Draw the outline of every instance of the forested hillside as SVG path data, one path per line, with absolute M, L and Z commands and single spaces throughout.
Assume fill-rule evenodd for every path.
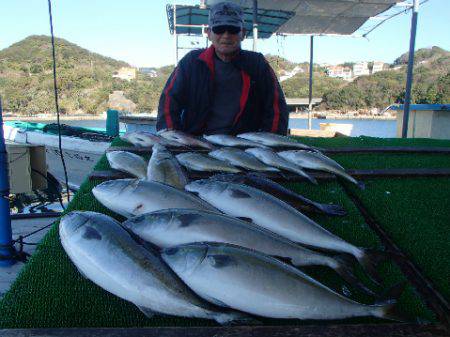
M 96 114 L 106 110 L 109 94 L 116 90 L 124 91 L 126 97 L 136 103 L 137 112 L 150 112 L 156 108 L 161 91 L 174 66 L 168 66 L 156 69 L 158 76 L 154 77 L 138 73 L 137 78 L 128 82 L 111 76 L 122 67 L 130 67 L 127 63 L 119 61 L 91 52 L 63 39 L 56 39 L 57 69 L 61 111 L 68 114 L 77 113 L 87 113 Z M 0 93 L 5 111 L 30 115 L 54 112 L 53 80 L 50 36 L 31 36 L 0 51 Z M 404 54 L 395 60 L 390 69 L 368 76 L 362 76 L 350 83 L 340 79 L 327 77 L 324 68 L 314 65 L 314 97 L 324 97 L 323 108 L 343 110 L 365 109 L 374 107 L 383 108 L 390 104 L 401 102 L 404 96 L 405 77 L 408 55 Z M 415 61 L 413 99 L 414 103 L 450 103 L 450 53 L 438 47 L 417 50 Z M 265 56 L 279 77 L 288 74 L 296 68 L 301 70 L 281 83 L 287 97 L 308 97 L 308 63 L 297 64 L 273 55 Z

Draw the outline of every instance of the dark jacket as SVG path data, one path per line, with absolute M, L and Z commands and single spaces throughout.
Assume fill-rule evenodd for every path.
M 168 128 L 178 129 L 197 136 L 202 134 L 212 107 L 214 70 L 214 47 L 212 46 L 207 49 L 196 50 L 189 53 L 181 60 L 169 78 L 160 97 L 157 121 L 157 130 Z M 236 116 L 230 134 L 236 134 L 253 131 L 267 131 L 282 134 L 287 134 L 288 114 L 284 94 L 272 69 L 262 54 L 249 51 L 241 50 L 239 54 L 232 62 L 241 71 L 242 79 L 242 91 L 240 99 L 240 111 Z

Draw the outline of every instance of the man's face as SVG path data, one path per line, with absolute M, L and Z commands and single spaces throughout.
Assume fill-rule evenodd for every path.
M 208 37 L 214 46 L 217 53 L 225 55 L 231 55 L 236 53 L 240 48 L 241 42 L 244 38 L 244 32 L 242 29 L 237 33 L 233 34 L 234 32 L 227 29 L 226 28 L 224 32 L 223 25 L 213 29 L 208 29 Z

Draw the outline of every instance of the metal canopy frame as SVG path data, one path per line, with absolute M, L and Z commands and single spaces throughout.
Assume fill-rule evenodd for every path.
M 372 17 L 385 12 L 400 2 L 403 6 L 409 7 L 407 3 L 401 0 L 264 0 L 230 0 L 243 6 L 245 26 L 248 36 L 253 38 L 253 50 L 256 51 L 257 38 L 268 38 L 274 34 L 281 35 L 310 35 L 309 99 L 308 112 L 308 129 L 312 129 L 312 115 L 313 51 L 314 36 L 333 35 L 350 36 Z M 166 7 L 170 32 L 175 38 L 175 64 L 178 64 L 178 36 L 206 35 L 208 12 L 206 5 L 211 5 L 224 0 L 202 0 L 200 6 L 184 6 L 170 5 Z M 419 0 L 412 0 L 413 4 L 409 56 L 405 100 L 405 108 L 403 117 L 402 136 L 405 139 L 409 116 L 413 70 L 415 39 L 419 4 Z

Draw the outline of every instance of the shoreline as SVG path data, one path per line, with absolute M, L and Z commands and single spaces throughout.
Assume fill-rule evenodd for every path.
M 330 120 L 396 120 L 396 117 L 392 116 L 363 116 L 331 115 L 324 118 L 313 117 L 312 119 L 323 120 L 325 121 Z M 37 122 L 50 121 L 54 120 L 56 123 L 56 115 L 41 116 L 22 116 L 3 116 L 3 120 L 6 121 L 23 120 L 33 122 Z M 80 120 L 106 120 L 106 116 L 100 115 L 65 115 L 60 117 L 60 121 L 69 120 L 73 121 Z M 302 114 L 290 113 L 289 116 L 290 119 L 308 119 L 308 114 Z

